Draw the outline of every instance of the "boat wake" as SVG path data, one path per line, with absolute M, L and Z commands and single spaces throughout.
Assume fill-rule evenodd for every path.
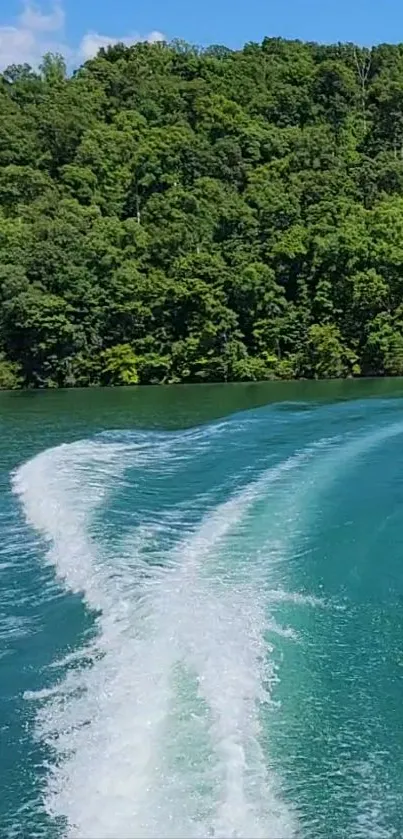
M 111 435 L 48 450 L 21 467 L 14 476 L 14 490 L 21 498 L 27 520 L 47 542 L 46 560 L 68 591 L 79 593 L 96 620 L 96 640 L 57 663 L 64 675 L 51 689 L 26 696 L 38 703 L 37 734 L 47 745 L 50 757 L 44 797 L 47 813 L 63 825 L 62 834 L 70 839 L 149 837 L 295 837 L 299 820 L 270 757 L 270 730 L 262 738 L 262 718 L 278 713 L 274 693 L 279 676 L 273 653 L 276 638 L 298 644 L 298 633 L 274 619 L 279 602 L 314 609 L 324 603 L 304 593 L 291 591 L 281 569 L 305 530 L 311 497 L 329 476 L 329 458 L 341 461 L 338 440 L 324 440 L 265 467 L 241 485 L 211 490 L 212 460 L 204 484 L 195 481 L 193 493 L 186 485 L 181 470 L 203 472 L 203 455 L 212 445 L 212 431 L 178 435 Z M 362 441 L 344 449 L 347 458 L 360 451 Z M 216 440 L 226 433 L 215 428 Z M 116 523 L 123 509 L 121 529 Z

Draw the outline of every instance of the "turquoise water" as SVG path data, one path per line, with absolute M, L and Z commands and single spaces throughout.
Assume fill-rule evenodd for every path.
M 0 835 L 82 839 L 158 837 L 385 838 L 403 835 L 403 400 L 396 392 L 388 399 L 347 384 L 345 392 L 326 389 L 229 388 L 147 391 L 0 396 L 1 435 L 0 558 Z

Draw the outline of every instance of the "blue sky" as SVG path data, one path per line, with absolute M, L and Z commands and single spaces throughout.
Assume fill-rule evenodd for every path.
M 195 43 L 223 43 L 236 48 L 249 40 L 261 40 L 266 34 L 322 41 L 353 40 L 360 42 L 373 42 L 403 40 L 403 0 L 147 0 L 143 2 L 134 0 L 67 0 L 66 9 L 72 33 L 77 36 L 82 28 L 95 28 L 109 32 L 116 30 L 115 35 L 133 28 L 143 31 L 161 30 L 170 37 L 180 37 Z
M 403 41 L 403 0 L 300 0 L 221 0 L 121 0 L 40 0 L 36 3 L 22 0 L 0 0 L 0 66 L 4 66 L 10 60 L 35 62 L 42 51 L 49 48 L 63 50 L 72 62 L 88 57 L 100 44 L 119 39 L 126 39 L 128 43 L 139 38 L 158 38 L 160 33 L 169 39 L 180 38 L 199 44 L 223 43 L 235 49 L 250 40 L 260 41 L 265 35 L 297 38 L 329 42 L 348 40 L 363 44 Z

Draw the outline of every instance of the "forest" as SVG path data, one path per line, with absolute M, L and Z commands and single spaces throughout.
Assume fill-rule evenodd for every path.
M 110 46 L 70 75 L 61 56 L 46 54 L 38 70 L 25 65 L 11 65 L 0 76 L 0 388 L 55 387 L 403 375 L 403 45 L 381 45 L 369 49 L 347 44 L 329 45 L 269 38 L 234 52 L 220 45 L 201 49 L 181 42 Z

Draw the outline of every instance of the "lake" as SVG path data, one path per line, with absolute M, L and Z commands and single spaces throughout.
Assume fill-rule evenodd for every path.
M 403 835 L 403 379 L 320 383 L 303 382 L 13 393 L 0 393 L 0 727 L 0 835 L 76 839 L 231 837 L 387 839 Z

